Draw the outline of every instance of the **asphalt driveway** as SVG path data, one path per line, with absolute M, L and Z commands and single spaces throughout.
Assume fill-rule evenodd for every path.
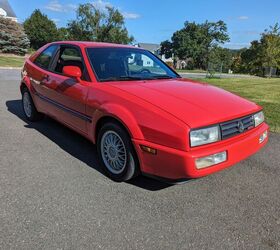
M 96 148 L 85 139 L 49 118 L 39 123 L 30 123 L 25 120 L 21 108 L 19 89 L 19 71 L 11 70 L 0 70 L 0 249 L 280 249 L 280 134 L 271 134 L 269 143 L 261 152 L 233 167 L 210 176 L 183 184 L 172 186 L 142 177 L 128 183 L 114 183 L 103 175 L 96 158 Z

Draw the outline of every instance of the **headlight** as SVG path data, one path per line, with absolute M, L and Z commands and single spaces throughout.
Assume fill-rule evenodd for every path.
M 253 116 L 254 118 L 255 127 L 256 127 L 262 123 L 264 122 L 264 114 L 262 111 L 257 113 Z
M 215 142 L 219 140 L 220 140 L 220 131 L 219 126 L 212 126 L 214 127 L 209 127 L 201 129 L 193 130 L 190 133 L 190 139 L 191 147 L 207 144 Z

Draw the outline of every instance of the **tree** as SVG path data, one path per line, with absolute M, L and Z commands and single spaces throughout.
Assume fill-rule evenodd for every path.
M 58 40 L 63 41 L 65 41 L 70 40 L 70 36 L 69 31 L 67 28 L 63 27 L 62 27 L 58 29 Z
M 31 46 L 33 49 L 37 49 L 41 47 L 47 43 L 59 40 L 59 34 L 55 23 L 46 16 L 48 15 L 42 14 L 40 10 L 36 9 L 31 15 L 28 19 L 26 19 L 23 25 L 26 32 L 30 40 Z
M 23 27 L 19 24 L 9 19 L 3 18 L 0 17 L 0 51 L 3 53 L 11 53 L 21 55 L 27 54 L 26 53 L 29 47 L 30 43 L 28 38 L 24 31 Z
M 112 7 L 107 6 L 105 11 L 100 10 L 96 8 L 92 3 L 88 3 L 86 4 L 81 4 L 77 10 L 77 16 L 76 20 L 73 20 L 68 23 L 69 36 L 71 40 L 98 41 L 96 42 L 109 42 L 125 44 L 131 43 L 134 40 L 132 36 L 129 36 L 124 24 L 124 18 L 122 14 L 116 9 Z
M 265 30 L 265 31 L 262 35 L 261 41 L 262 47 L 262 57 L 263 55 L 262 61 L 262 65 L 265 67 L 276 67 L 280 68 L 280 27 L 278 23 L 276 23 L 273 27 L 271 26 L 269 30 Z
M 166 40 L 166 41 L 161 42 L 160 47 L 160 53 L 161 55 L 165 55 L 166 58 L 171 58 L 173 54 L 173 45 L 170 41 Z
M 220 47 L 219 46 L 215 46 L 210 50 L 209 57 L 209 63 L 210 63 L 218 70 L 222 69 L 223 72 L 228 72 L 229 69 L 231 69 L 233 61 L 233 54 L 234 52 L 229 49 Z
M 214 22 L 209 22 L 207 21 L 201 24 L 186 21 L 183 28 L 175 32 L 172 37 L 169 43 L 166 41 L 162 43 L 162 47 L 161 51 L 163 52 L 168 51 L 166 52 L 172 51 L 177 58 L 181 60 L 187 59 L 191 59 L 194 63 L 194 67 L 206 69 L 209 57 L 209 53 L 212 48 L 229 40 L 229 37 L 227 33 L 227 28 L 226 24 L 222 21 Z
M 242 50 L 239 56 L 235 58 L 233 65 L 234 71 L 242 73 L 247 73 L 259 75 L 264 75 L 264 68 L 280 68 L 280 28 L 278 22 L 274 26 L 269 29 L 264 31 L 261 35 L 261 39 L 259 40 L 252 41 L 250 48 Z M 271 77 L 271 70 L 269 74 Z

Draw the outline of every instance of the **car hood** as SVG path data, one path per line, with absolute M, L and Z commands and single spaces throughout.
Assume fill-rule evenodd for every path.
M 244 116 L 257 111 L 261 108 L 254 103 L 240 97 L 224 90 L 207 84 L 185 79 L 169 79 L 167 80 L 153 80 L 147 81 L 125 82 L 112 83 L 113 86 L 140 98 L 148 102 L 169 113 L 193 128 L 210 125 Z

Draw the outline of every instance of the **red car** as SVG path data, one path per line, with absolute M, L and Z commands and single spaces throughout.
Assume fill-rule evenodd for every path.
M 41 119 L 45 114 L 55 119 L 84 136 L 97 145 L 100 161 L 109 177 L 117 181 L 123 181 L 131 179 L 140 173 L 164 179 L 172 182 L 176 182 L 191 178 L 198 178 L 226 168 L 255 153 L 266 144 L 268 137 L 268 126 L 264 121 L 264 115 L 260 106 L 240 97 L 213 86 L 182 78 L 157 57 L 148 51 L 130 46 L 103 43 L 83 42 L 57 42 L 46 45 L 27 60 L 22 71 L 21 89 L 23 109 L 27 119 L 33 122 Z

